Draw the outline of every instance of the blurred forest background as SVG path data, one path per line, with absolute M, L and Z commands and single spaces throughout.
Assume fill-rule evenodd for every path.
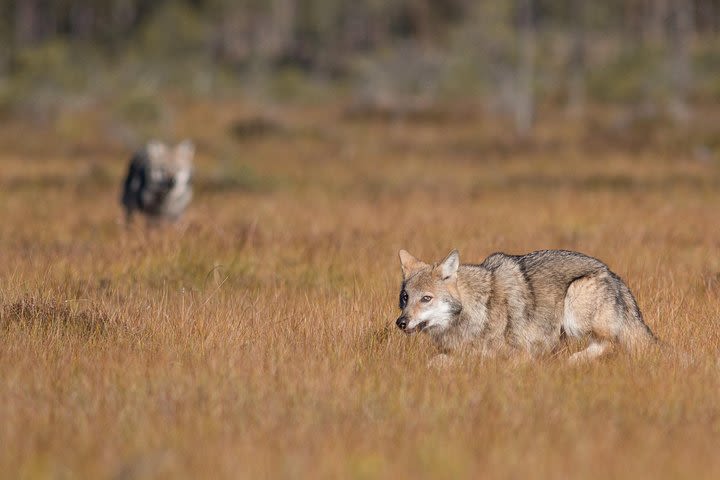
M 53 111 L 105 99 L 132 123 L 163 117 L 159 94 L 168 92 L 219 97 L 240 92 L 268 102 L 319 102 L 341 98 L 349 100 L 353 114 L 436 115 L 440 105 L 478 106 L 486 113 L 507 118 L 521 136 L 530 131 L 541 107 L 557 107 L 580 119 L 591 105 L 622 106 L 624 113 L 615 120 L 621 128 L 633 120 L 664 119 L 683 125 L 692 120 L 694 106 L 720 101 L 720 0 L 610 0 L 596 3 L 586 0 L 169 0 L 12 0 L 2 0 L 0 13 L 0 112 L 27 116 L 35 121 L 53 120 Z

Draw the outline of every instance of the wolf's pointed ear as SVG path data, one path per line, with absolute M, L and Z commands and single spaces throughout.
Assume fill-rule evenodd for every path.
M 155 161 L 159 161 L 167 154 L 168 150 L 168 146 L 164 143 L 158 140 L 153 140 L 149 141 L 146 145 L 145 150 L 147 153 L 148 157 L 151 162 Z
M 438 267 L 440 275 L 443 280 L 447 280 L 453 278 L 456 274 L 460 264 L 459 252 L 456 250 L 452 250 L 447 256 L 439 265 Z
M 404 249 L 399 250 L 399 256 L 401 264 L 404 279 L 407 278 L 422 268 L 428 265 L 416 258 Z

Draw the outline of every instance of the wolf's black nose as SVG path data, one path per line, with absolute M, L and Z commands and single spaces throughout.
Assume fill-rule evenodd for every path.
M 407 320 L 403 315 L 402 317 L 398 318 L 396 322 L 397 327 L 404 331 L 407 326 Z

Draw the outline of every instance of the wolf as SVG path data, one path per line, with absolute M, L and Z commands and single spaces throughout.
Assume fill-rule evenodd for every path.
M 396 321 L 397 327 L 406 333 L 426 332 L 441 354 L 438 359 L 459 351 L 468 351 L 491 357 L 519 354 L 533 358 L 556 351 L 564 337 L 590 340 L 587 348 L 570 356 L 570 363 L 579 363 L 595 359 L 608 353 L 618 344 L 630 352 L 655 342 L 655 336 L 645 322 L 635 299 L 626 284 L 601 261 L 578 252 L 563 250 L 542 250 L 523 255 L 492 254 L 479 264 L 461 264 L 458 250 L 453 250 L 440 262 L 432 265 L 422 262 L 403 249 L 399 253 L 403 278 L 399 301 L 402 314 Z
M 127 223 L 131 222 L 133 214 L 137 212 L 144 214 L 152 220 L 166 220 L 175 221 L 180 217 L 192 199 L 191 179 L 192 175 L 192 161 L 195 151 L 193 143 L 187 139 L 173 148 L 157 140 L 149 142 L 132 156 L 126 177 L 124 181 L 121 202 L 125 210 Z

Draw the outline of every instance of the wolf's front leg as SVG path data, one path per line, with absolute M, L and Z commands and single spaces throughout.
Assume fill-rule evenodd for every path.
M 452 366 L 456 361 L 454 358 L 447 354 L 442 353 L 436 355 L 430 359 L 427 363 L 427 369 L 443 370 L 448 368 Z

